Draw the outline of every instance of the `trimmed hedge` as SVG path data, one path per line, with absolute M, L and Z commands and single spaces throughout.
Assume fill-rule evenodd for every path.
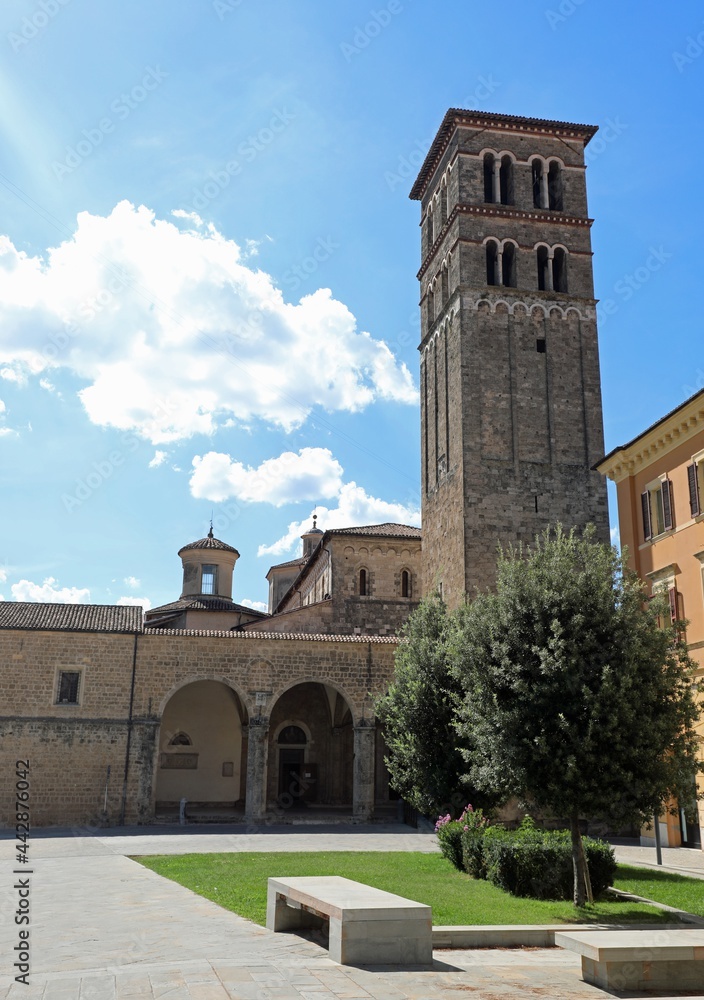
M 571 899 L 573 895 L 573 872 L 571 838 L 568 831 L 546 831 L 535 828 L 531 821 L 525 821 L 518 831 L 508 831 L 498 826 L 464 829 L 460 825 L 461 863 L 457 862 L 456 831 L 446 834 L 447 841 L 452 841 L 452 849 L 442 850 L 446 857 L 473 877 L 487 880 L 516 896 L 526 896 L 537 899 Z M 611 885 L 616 871 L 616 863 L 613 850 L 610 844 L 584 836 L 583 843 L 595 898 Z

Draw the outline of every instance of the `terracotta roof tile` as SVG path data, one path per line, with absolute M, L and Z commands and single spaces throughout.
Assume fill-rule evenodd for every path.
M 418 527 L 387 522 L 382 524 L 334 529 L 329 529 L 329 534 L 334 535 L 368 535 L 373 536 L 418 538 L 422 538 L 422 530 Z
M 0 629 L 23 629 L 131 633 L 143 631 L 142 621 L 143 609 L 137 606 L 123 606 L 19 602 L 5 601 L 0 603 Z
M 202 636 L 226 638 L 245 641 L 253 639 L 258 640 L 283 640 L 305 642 L 311 641 L 320 642 L 353 643 L 398 644 L 399 639 L 394 636 L 319 634 L 236 631 L 203 630 L 191 629 L 184 630 L 178 629 L 160 629 L 149 634 L 155 636 L 186 636 L 195 637 Z

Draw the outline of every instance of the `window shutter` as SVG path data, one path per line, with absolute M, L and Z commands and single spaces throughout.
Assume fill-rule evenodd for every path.
M 691 464 L 687 469 L 689 488 L 689 494 L 691 514 L 694 517 L 701 513 L 699 493 L 698 474 L 697 464 Z
M 673 501 L 672 484 L 669 479 L 665 479 L 662 484 L 663 516 L 664 530 L 670 530 L 674 527 L 673 513 Z
M 644 539 L 649 540 L 652 536 L 651 520 L 650 501 L 650 495 L 648 491 L 644 491 L 641 495 L 643 519 Z
M 668 589 L 668 598 L 670 607 L 671 621 L 673 622 L 678 619 L 678 610 L 677 591 L 675 587 Z

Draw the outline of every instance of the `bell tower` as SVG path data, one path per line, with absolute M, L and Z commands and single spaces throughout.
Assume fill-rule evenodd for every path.
M 591 468 L 603 456 L 603 426 L 589 219 L 587 209 L 584 150 L 596 127 L 472 111 L 452 109 L 447 112 L 409 196 L 421 202 L 420 354 L 423 577 L 428 590 L 440 590 L 451 607 L 461 602 L 465 594 L 494 585 L 498 543 L 533 542 L 536 534 L 559 521 L 567 528 L 595 523 L 600 540 L 609 540 L 606 488 L 602 477 Z

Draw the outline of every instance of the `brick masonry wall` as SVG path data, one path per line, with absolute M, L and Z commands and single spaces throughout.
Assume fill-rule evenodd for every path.
M 0 659 L 4 694 L 0 727 L 0 824 L 7 826 L 12 820 L 15 761 L 29 757 L 32 779 L 32 821 L 38 825 L 80 825 L 100 823 L 107 767 L 111 768 L 106 820 L 114 825 L 120 817 L 127 742 L 134 636 L 93 633 L 0 630 Z M 209 634 L 180 634 L 171 632 L 138 636 L 125 817 L 127 823 L 145 822 L 153 817 L 159 722 L 170 695 L 192 681 L 206 679 L 222 682 L 238 693 L 248 718 L 253 714 L 269 717 L 281 695 L 300 682 L 318 682 L 342 693 L 355 721 L 373 718 L 373 696 L 385 691 L 393 676 L 393 641 L 324 641 L 301 638 L 262 638 L 239 633 Z M 74 669 L 78 666 L 85 670 L 80 706 L 55 706 L 56 668 Z

